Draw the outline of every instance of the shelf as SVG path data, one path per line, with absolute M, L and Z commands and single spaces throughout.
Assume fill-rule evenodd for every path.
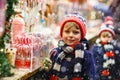
M 14 76 L 1 78 L 0 80 L 25 80 L 30 77 L 36 73 L 40 70 L 40 67 L 31 71 L 27 69 L 12 69 L 11 73 L 12 72 L 14 72 Z

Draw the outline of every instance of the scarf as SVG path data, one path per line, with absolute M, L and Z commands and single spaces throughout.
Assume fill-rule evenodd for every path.
M 114 65 L 115 67 L 115 58 L 114 47 L 115 41 L 102 42 L 99 38 L 96 42 L 98 46 L 103 47 L 104 52 L 103 59 L 102 67 L 101 76 L 108 77 L 108 80 L 110 78 L 111 74 L 110 72 L 113 67 Z

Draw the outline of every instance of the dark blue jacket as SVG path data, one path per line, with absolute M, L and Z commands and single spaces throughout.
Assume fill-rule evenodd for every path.
M 54 74 L 53 67 L 52 68 L 50 71 L 52 75 L 53 74 L 57 75 L 57 76 L 62 78 L 63 77 L 67 76 L 69 80 L 71 80 L 71 78 L 72 78 L 74 74 L 73 73 L 73 69 L 74 65 L 73 65 L 75 58 L 75 54 L 73 53 L 69 53 L 68 56 L 67 54 L 63 60 L 62 59 L 60 71 L 57 73 L 59 74 L 55 73 Z M 81 77 L 85 78 L 82 80 L 95 80 L 94 76 L 95 78 L 95 66 L 93 56 L 89 51 L 85 50 L 84 53 L 84 58 L 82 68 L 82 72 Z M 53 63 L 52 65 L 54 65 L 55 62 L 58 56 L 61 52 L 62 50 L 58 48 L 53 49 L 50 53 L 51 57 L 51 59 Z M 66 59 L 71 58 L 71 60 L 70 61 Z
M 113 50 L 115 53 L 115 66 L 112 67 L 111 71 L 110 75 L 111 73 L 112 79 L 107 78 L 109 77 L 103 77 L 101 74 L 101 72 L 103 68 L 103 63 L 104 59 L 103 59 L 105 51 L 103 47 L 104 46 L 100 46 L 96 44 L 94 44 L 92 48 L 92 51 L 94 58 L 96 66 L 96 80 L 118 80 L 118 77 L 120 80 L 120 48 L 116 45 L 114 45 L 114 50 Z

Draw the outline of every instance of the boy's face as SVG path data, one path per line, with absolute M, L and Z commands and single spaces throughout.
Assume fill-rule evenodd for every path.
M 63 30 L 62 37 L 64 41 L 67 45 L 74 45 L 74 44 L 79 42 L 81 38 L 81 32 L 79 28 L 78 28 L 74 25 L 75 26 L 71 25 L 73 26 L 68 25 L 66 26 L 64 26 Z
M 107 31 L 103 32 L 102 32 L 100 37 L 103 42 L 106 42 L 114 40 L 113 39 L 113 37 L 111 33 Z

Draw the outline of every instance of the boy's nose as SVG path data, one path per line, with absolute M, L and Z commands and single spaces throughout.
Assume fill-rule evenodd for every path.
M 71 32 L 70 31 L 69 36 L 73 36 L 73 33 Z
M 105 41 L 108 41 L 110 39 L 107 37 L 106 36 Z

